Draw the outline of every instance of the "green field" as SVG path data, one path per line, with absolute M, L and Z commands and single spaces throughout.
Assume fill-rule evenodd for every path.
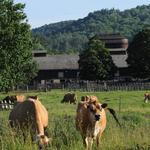
M 86 92 L 74 91 L 77 95 L 79 101 L 82 95 L 96 95 L 101 103 L 107 102 L 109 107 L 115 109 L 120 122 L 122 124 L 122 128 L 119 128 L 112 116 L 107 111 L 107 125 L 106 129 L 103 134 L 101 140 L 100 149 L 105 150 L 150 150 L 150 102 L 147 104 L 144 103 L 144 91 L 131 91 L 133 92 L 128 91 L 102 92 Z M 48 128 L 49 136 L 53 139 L 52 143 L 48 149 L 53 150 L 82 150 L 84 149 L 81 138 L 80 133 L 76 131 L 75 126 L 75 117 L 76 109 L 77 105 L 71 104 L 64 104 L 60 103 L 64 95 L 68 91 L 58 90 L 53 90 L 49 92 L 43 92 L 21 93 L 27 95 L 38 95 L 39 98 L 48 110 L 49 114 L 49 124 Z M 9 111 L 0 111 L 0 150 L 37 150 L 37 146 L 31 142 L 30 137 L 27 140 L 25 144 L 21 135 L 15 138 L 11 130 L 8 126 L 8 119 Z M 0 99 L 3 99 L 7 94 L 0 94 Z M 95 145 L 93 145 L 93 149 L 97 149 Z M 9 93 L 9 95 L 16 94 L 14 93 Z

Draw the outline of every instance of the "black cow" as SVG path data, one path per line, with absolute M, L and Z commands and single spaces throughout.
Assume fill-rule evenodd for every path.
M 71 92 L 67 93 L 64 95 L 63 101 L 62 99 L 61 103 L 69 103 L 72 104 L 70 103 L 76 104 L 77 100 L 77 97 L 75 93 L 69 93 Z
M 0 110 L 8 110 L 13 108 L 15 103 L 24 101 L 25 98 L 24 95 L 13 95 L 11 96 L 7 96 L 2 100 L 0 102 Z

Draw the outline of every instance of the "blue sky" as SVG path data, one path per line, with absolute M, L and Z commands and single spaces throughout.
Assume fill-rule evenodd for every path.
M 39 27 L 43 25 L 57 22 L 61 21 L 72 20 L 76 20 L 80 18 L 82 18 L 88 15 L 88 13 L 103 9 L 104 8 L 110 9 L 113 8 L 123 10 L 133 8 L 139 5 L 146 5 L 150 4 L 150 0 L 52 0 L 14 0 L 15 3 L 25 3 L 26 5 L 24 12 L 27 14 L 28 22 L 31 26 L 32 28 Z

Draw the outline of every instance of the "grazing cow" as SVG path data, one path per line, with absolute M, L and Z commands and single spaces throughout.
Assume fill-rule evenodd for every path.
M 18 129 L 16 130 L 21 129 L 25 136 L 24 131 L 27 131 L 27 129 L 30 133 L 32 138 L 36 135 L 36 142 L 37 142 L 40 149 L 44 146 L 49 144 L 49 139 L 45 134 L 45 129 L 47 128 L 48 124 L 48 113 L 46 109 L 38 99 L 37 97 L 29 97 L 27 100 L 22 102 L 18 103 L 10 113 L 9 118 L 10 126 L 13 128 Z M 37 133 L 37 135 L 35 134 Z
M 147 103 L 148 103 L 148 102 L 150 99 L 150 93 L 146 92 L 144 95 L 144 102 Z
M 11 96 L 7 96 L 1 101 L 0 102 L 0 107 L 3 111 L 3 109 L 9 110 L 7 109 L 13 109 L 14 104 L 18 103 L 16 102 L 20 102 L 24 101 L 25 97 L 24 95 L 13 95 Z
M 84 146 L 86 147 L 86 150 L 91 150 L 92 148 L 93 141 L 96 140 L 96 143 L 97 147 L 99 146 L 100 138 L 102 134 L 106 127 L 106 116 L 104 108 L 108 107 L 106 106 L 108 105 L 104 103 L 104 104 L 99 103 L 97 97 L 95 96 L 87 96 L 81 99 L 82 101 L 78 103 L 76 118 L 76 128 L 80 133 L 82 137 Z M 108 109 L 113 115 L 116 121 L 119 123 L 115 115 L 115 113 L 113 109 L 108 108 Z M 85 99 L 85 101 L 82 100 Z
M 76 104 L 77 98 L 76 94 L 74 93 L 66 93 L 64 96 L 63 101 L 62 99 L 61 103 L 69 103 L 72 104 L 70 103 Z

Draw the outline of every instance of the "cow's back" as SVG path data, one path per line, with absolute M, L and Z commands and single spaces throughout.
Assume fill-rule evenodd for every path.
M 15 125 L 15 127 L 19 125 L 20 126 L 26 125 L 27 126 L 28 124 L 35 123 L 35 120 L 36 116 L 35 118 L 36 111 L 35 107 L 34 102 L 30 101 L 26 101 L 18 103 L 10 113 L 9 118 L 10 124 L 13 128 Z
M 37 100 L 33 103 L 35 103 L 36 111 L 36 117 L 37 115 L 40 119 L 43 125 L 43 127 L 47 127 L 48 125 L 48 111 L 46 109 L 39 100 Z
M 69 102 L 72 97 L 72 94 L 70 93 L 68 93 L 64 95 L 63 101 L 65 102 Z

